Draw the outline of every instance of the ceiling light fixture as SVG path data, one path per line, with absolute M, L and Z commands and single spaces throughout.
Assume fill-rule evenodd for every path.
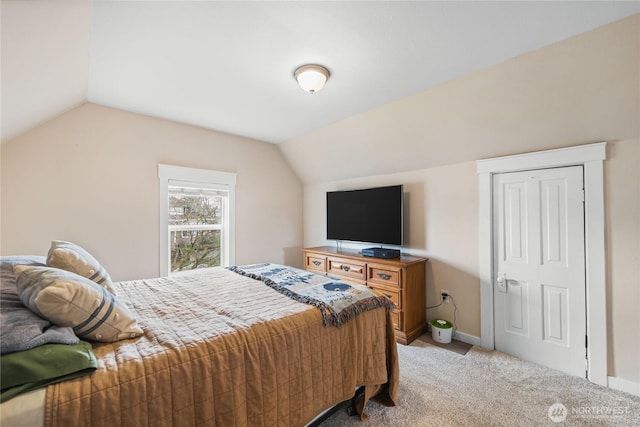
M 330 74 L 328 70 L 324 67 L 319 65 L 308 64 L 299 67 L 295 70 L 294 75 L 301 88 L 312 94 L 320 90 L 329 78 Z

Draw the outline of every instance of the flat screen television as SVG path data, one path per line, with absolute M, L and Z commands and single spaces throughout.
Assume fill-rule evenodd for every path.
M 352 190 L 327 192 L 327 239 L 393 245 L 402 245 L 403 237 L 403 185 L 398 185 L 390 186 Z

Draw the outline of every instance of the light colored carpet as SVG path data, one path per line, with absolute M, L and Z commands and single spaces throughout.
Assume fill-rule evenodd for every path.
M 585 379 L 575 377 L 495 351 L 486 351 L 474 346 L 465 356 L 432 345 L 416 339 L 410 346 L 398 345 L 400 372 L 399 406 L 386 407 L 371 401 L 367 406 L 368 421 L 362 423 L 358 417 L 348 417 L 344 410 L 340 410 L 322 423 L 322 427 L 341 426 L 360 426 L 531 426 L 550 425 L 563 426 L 640 426 L 640 398 L 590 383 Z M 560 423 L 553 422 L 549 414 L 550 407 L 558 402 L 564 405 L 566 418 Z M 554 415 L 561 418 L 563 413 L 561 408 Z

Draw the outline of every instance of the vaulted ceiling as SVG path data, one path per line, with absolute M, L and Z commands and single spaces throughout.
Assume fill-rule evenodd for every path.
M 280 143 L 521 54 L 592 29 L 638 12 L 640 3 L 635 1 L 535 2 L 419 2 L 383 1 L 361 2 L 176 1 L 2 0 L 2 142 L 4 142 L 86 101 L 275 143 Z M 321 63 L 331 71 L 331 78 L 323 90 L 313 95 L 301 91 L 293 77 L 294 68 L 306 63 Z

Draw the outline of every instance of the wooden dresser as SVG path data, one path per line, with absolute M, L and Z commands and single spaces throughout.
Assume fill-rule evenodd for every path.
M 363 284 L 378 291 L 386 296 L 394 302 L 397 309 L 391 313 L 395 329 L 397 342 L 406 345 L 422 334 L 426 326 L 425 266 L 428 259 L 419 257 L 405 256 L 395 259 L 385 259 L 362 256 L 358 251 L 346 249 L 338 250 L 334 247 L 328 246 L 303 249 L 305 269 L 313 272 L 335 276 L 356 284 Z

